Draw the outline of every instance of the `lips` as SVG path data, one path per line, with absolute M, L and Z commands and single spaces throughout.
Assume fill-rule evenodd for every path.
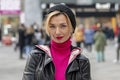
M 59 40 L 60 40 L 64 37 L 55 37 Z

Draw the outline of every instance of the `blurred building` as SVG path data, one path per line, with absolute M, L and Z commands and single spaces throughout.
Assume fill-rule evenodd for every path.
M 0 0 L 0 26 L 2 30 L 2 40 L 5 39 L 10 39 L 6 41 L 9 42 L 11 45 L 11 40 L 14 38 L 11 38 L 16 36 L 17 29 L 19 25 L 19 17 L 21 13 L 22 10 L 21 5 L 21 0 Z
M 0 0 L 0 26 L 2 27 L 2 31 L 3 35 L 5 34 L 9 34 L 9 32 L 12 36 L 16 36 L 17 29 L 20 23 L 23 23 L 27 25 L 28 27 L 35 22 L 40 25 L 42 25 L 42 21 L 43 21 L 46 14 L 47 9 L 52 6 L 59 3 L 65 4 L 69 6 L 74 12 L 77 18 L 77 25 L 82 24 L 85 26 L 83 27 L 90 27 L 99 23 L 102 23 L 104 27 L 105 26 L 112 27 L 114 31 L 116 31 L 116 27 L 117 25 L 120 26 L 120 1 L 118 0 L 34 0 Z
M 77 17 L 77 24 L 80 25 L 78 24 L 82 24 L 86 27 L 90 27 L 99 24 L 97 23 L 101 23 L 104 25 L 102 26 L 112 27 L 115 32 L 116 30 L 116 26 L 119 25 L 120 27 L 120 1 L 118 0 L 61 0 L 63 1 L 59 0 L 52 0 L 53 3 L 52 2 L 51 4 L 51 0 L 41 0 L 42 5 L 46 6 L 46 9 L 44 6 L 43 14 L 47 14 L 46 13 L 47 9 L 52 5 L 53 5 L 54 2 L 56 4 L 63 2 L 61 3 L 63 3 L 67 5 L 72 8 L 75 13 Z M 44 16 L 46 15 L 42 15 Z

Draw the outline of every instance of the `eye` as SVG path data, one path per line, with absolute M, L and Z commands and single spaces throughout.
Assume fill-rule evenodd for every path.
M 53 25 L 48 26 L 51 28 L 55 28 L 55 26 Z
M 68 26 L 65 24 L 61 24 L 61 28 L 64 28 Z

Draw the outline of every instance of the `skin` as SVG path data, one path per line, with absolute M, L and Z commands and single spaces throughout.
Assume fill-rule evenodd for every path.
M 71 35 L 71 30 L 69 24 L 68 26 L 68 22 L 66 16 L 62 14 L 59 15 L 55 16 L 54 15 L 51 19 L 49 25 L 49 34 L 52 40 L 56 42 L 57 43 L 62 43 L 69 39 Z

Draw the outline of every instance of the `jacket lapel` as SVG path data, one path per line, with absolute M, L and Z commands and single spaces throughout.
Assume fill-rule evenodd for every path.
M 47 55 L 45 55 L 45 59 L 43 60 L 45 60 L 44 65 L 45 66 L 51 62 L 52 62 L 52 56 L 51 58 L 50 48 L 48 46 L 44 45 L 37 45 L 35 46 L 43 50 L 43 52 L 44 50 Z
M 82 53 L 80 52 L 82 52 L 80 48 L 74 48 L 73 50 L 72 48 L 71 54 L 69 59 L 68 66 L 77 56 L 78 55 Z
M 74 72 L 74 71 L 78 71 L 79 69 L 79 65 L 77 61 L 75 60 L 70 64 L 71 65 L 67 67 L 69 67 L 67 73 Z

